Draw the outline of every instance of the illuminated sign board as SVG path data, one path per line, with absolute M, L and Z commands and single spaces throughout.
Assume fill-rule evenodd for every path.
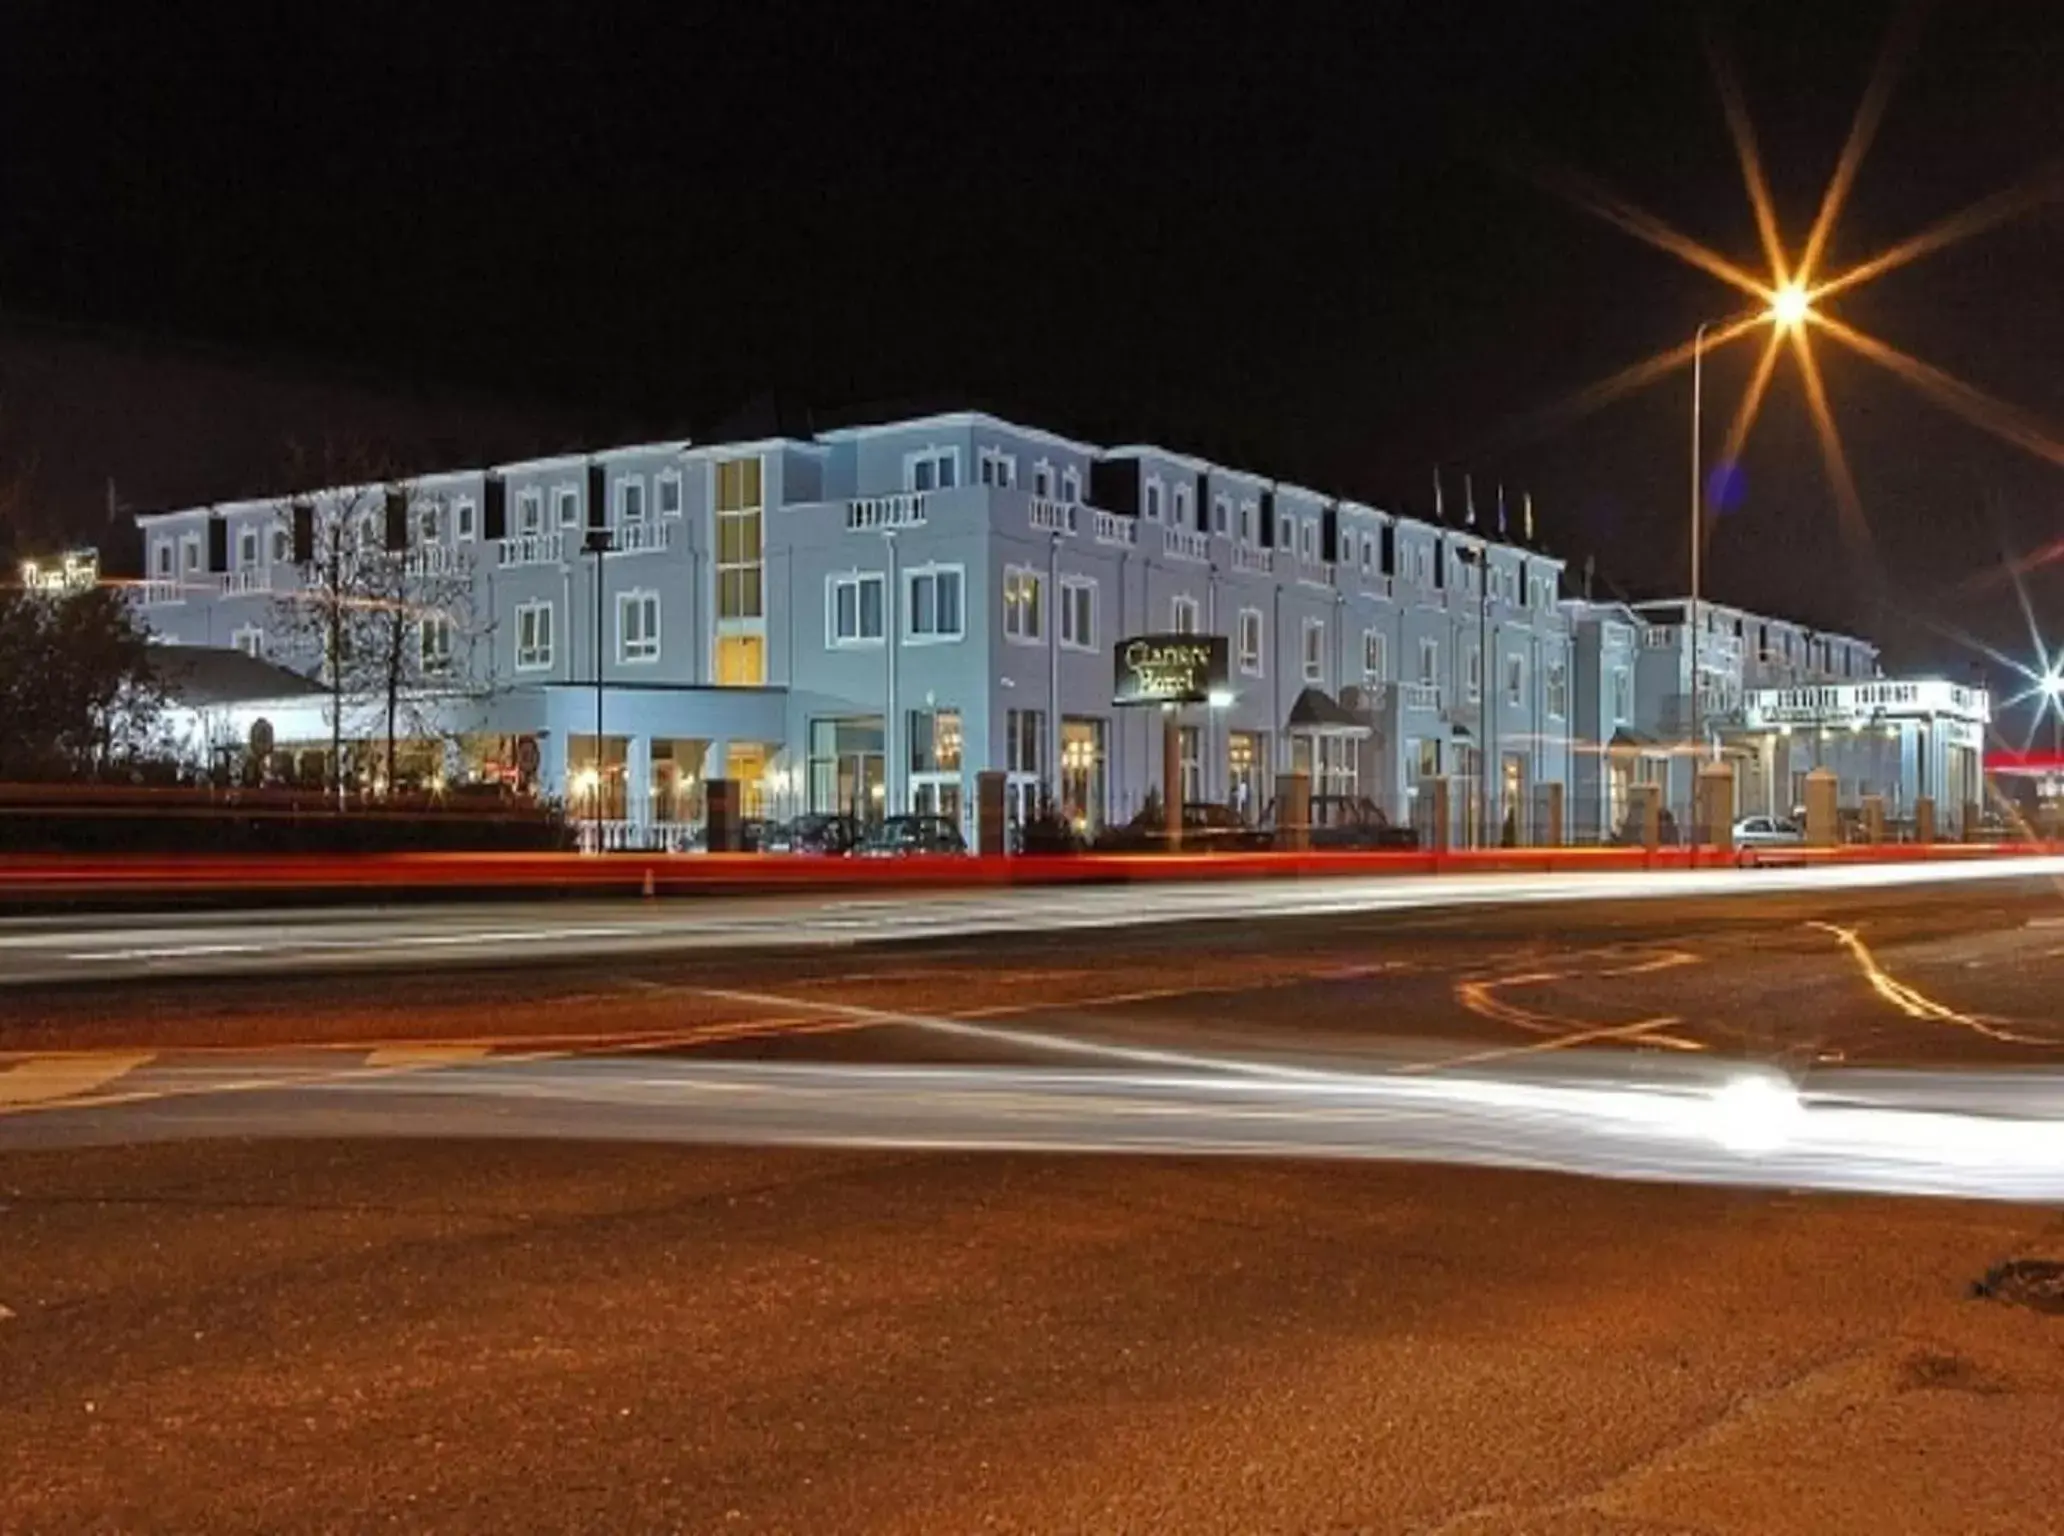
M 1114 650 L 1114 701 L 1115 706 L 1207 703 L 1216 695 L 1222 698 L 1229 689 L 1229 657 L 1226 637 L 1180 633 L 1141 635 L 1121 640 Z
M 1745 696 L 1743 714 L 1747 729 L 1756 730 L 1788 725 L 1835 728 L 1904 721 L 1958 721 L 1982 726 L 1991 720 L 1988 691 L 1938 680 L 1911 681 L 1878 680 L 1867 682 L 1750 690 Z
M 20 569 L 22 587 L 29 590 L 56 593 L 85 590 L 97 585 L 99 578 L 98 552 L 89 549 L 69 552 L 57 558 L 23 560 Z

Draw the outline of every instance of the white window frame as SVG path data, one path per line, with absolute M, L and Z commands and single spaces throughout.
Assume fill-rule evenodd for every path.
M 827 575 L 825 595 L 825 642 L 828 649 L 847 649 L 879 647 L 885 643 L 888 598 L 885 573 L 854 570 Z M 838 623 L 838 602 L 841 588 L 853 588 L 855 626 L 853 635 L 840 635 Z M 869 636 L 864 629 L 864 592 L 870 585 L 879 591 L 877 610 L 880 620 L 881 632 Z
M 254 659 L 262 659 L 265 653 L 265 637 L 263 629 L 255 625 L 245 625 L 233 631 L 230 638 L 232 648 Z
M 983 447 L 978 452 L 978 479 L 982 485 L 1000 488 L 1013 488 L 1017 482 L 1017 460 L 1015 456 L 995 447 Z
M 203 566 L 203 551 L 201 539 L 195 535 L 186 535 L 180 540 L 181 552 L 181 562 L 180 575 L 185 576 L 199 573 Z
M 260 543 L 256 526 L 248 525 L 238 529 L 237 552 L 237 566 L 240 571 L 258 568 Z
M 1082 500 L 1082 485 L 1080 472 L 1075 466 L 1068 466 L 1062 470 L 1061 481 L 1062 500 L 1071 505 L 1080 504 Z
M 476 501 L 471 496 L 461 496 L 453 501 L 453 522 L 455 540 L 462 542 L 472 542 L 478 535 L 478 509 Z
M 1440 641 L 1433 637 L 1421 637 L 1419 644 L 1419 670 L 1418 681 L 1421 686 L 1438 687 L 1440 680 Z
M 1265 673 L 1264 616 L 1261 610 L 1254 608 L 1242 608 L 1238 615 L 1238 666 L 1242 675 L 1260 677 Z
M 1526 657 L 1523 653 L 1513 652 L 1505 656 L 1505 691 L 1507 707 L 1522 708 L 1526 707 L 1527 675 Z
M 269 562 L 276 566 L 291 565 L 292 549 L 292 540 L 291 529 L 276 525 L 270 529 L 269 552 Z
M 1633 689 L 1631 672 L 1626 666 L 1615 667 L 1610 675 L 1612 724 L 1616 725 L 1625 724 L 1631 720 L 1633 708 Z
M 1033 495 L 1039 499 L 1053 500 L 1055 481 L 1053 466 L 1050 460 L 1040 459 L 1034 462 L 1033 473 Z
M 1325 669 L 1325 620 L 1306 618 L 1302 624 L 1303 647 L 1302 652 L 1303 677 L 1307 684 L 1323 685 Z
M 1560 660 L 1549 663 L 1546 690 L 1546 712 L 1550 718 L 1565 719 L 1568 713 L 1568 664 Z
M 1365 684 L 1387 683 L 1387 635 L 1379 629 L 1365 629 L 1363 633 L 1363 675 Z
M 442 537 L 443 522 L 440 516 L 440 504 L 433 500 L 414 504 L 412 509 L 416 514 L 415 534 L 420 544 L 426 545 L 438 543 Z
M 1251 547 L 1256 546 L 1258 533 L 1258 505 L 1251 501 L 1243 501 L 1240 506 L 1238 537 L 1241 544 Z
M 933 445 L 907 452 L 903 462 L 905 490 L 913 492 L 928 492 L 955 489 L 962 484 L 960 448 L 956 445 Z M 931 468 L 932 485 L 923 488 L 918 485 L 918 470 L 921 465 Z M 948 474 L 942 477 L 939 471 L 941 465 L 950 466 Z
M 1303 520 L 1300 527 L 1299 540 L 1299 553 L 1306 562 L 1312 564 L 1318 563 L 1320 555 L 1320 524 L 1316 518 Z
M 656 474 L 654 478 L 654 504 L 657 515 L 661 518 L 679 518 L 685 514 L 685 486 L 681 471 L 669 469 Z M 672 491 L 672 507 L 668 503 L 668 491 Z
M 967 619 L 967 586 L 965 568 L 963 564 L 934 562 L 908 568 L 903 574 L 901 643 L 912 646 L 959 643 L 965 639 Z M 923 632 L 918 629 L 917 583 L 927 577 L 934 581 L 933 614 L 935 624 L 937 611 L 936 582 L 942 576 L 951 576 L 958 588 L 956 608 L 956 627 L 950 631 L 935 629 Z
M 1081 576 L 1063 576 L 1060 581 L 1061 628 L 1059 634 L 1059 644 L 1065 649 L 1080 651 L 1094 651 L 1096 647 L 1098 595 L 1098 584 L 1095 579 Z M 1087 593 L 1087 625 L 1078 622 L 1077 594 Z
M 1481 700 L 1483 680 L 1483 654 L 1480 646 L 1469 646 L 1464 649 L 1463 684 L 1465 702 L 1476 703 Z
M 616 513 L 619 525 L 642 524 L 647 520 L 649 508 L 646 483 L 643 475 L 622 476 L 617 482 L 615 490 Z M 639 510 L 633 515 L 630 505 L 635 490 Z
M 169 539 L 157 540 L 153 545 L 154 557 L 154 575 L 158 580 L 171 580 L 177 573 L 177 541 Z
M 512 629 L 515 648 L 514 668 L 518 671 L 531 672 L 550 670 L 554 663 L 556 642 L 556 605 L 547 599 L 517 604 Z M 532 644 L 526 660 L 523 633 L 526 617 L 533 620 Z M 542 615 L 541 631 L 535 619 Z
M 527 487 L 517 494 L 517 523 L 515 532 L 518 537 L 533 537 L 541 535 L 545 530 L 545 502 L 542 490 L 536 487 Z
M 661 659 L 661 606 L 659 594 L 652 589 L 633 589 L 616 594 L 616 659 L 620 665 L 655 665 Z M 649 628 L 641 625 L 636 651 L 632 647 L 626 616 L 635 609 L 642 609 L 650 619 Z
M 578 528 L 581 524 L 581 509 L 578 485 L 562 484 L 554 487 L 552 499 L 554 526 L 561 530 Z
M 1149 521 L 1158 522 L 1163 521 L 1166 488 L 1160 476 L 1149 476 L 1144 483 L 1142 506 L 1144 515 Z
M 1002 621 L 1005 639 L 1010 643 L 1024 645 L 1044 645 L 1046 632 L 1046 577 L 1043 571 L 1029 566 L 1007 565 L 1004 570 Z M 1013 603 L 1010 595 L 1013 582 L 1031 581 L 1034 599 L 1029 608 Z M 1029 630 L 1022 615 L 1030 613 L 1031 622 Z
M 1177 594 L 1171 600 L 1171 632 L 1183 634 L 1201 634 L 1201 606 L 1194 596 L 1187 594 Z
M 424 615 L 418 625 L 418 655 L 421 671 L 426 676 L 446 676 L 451 672 L 453 665 L 453 626 L 449 613 L 433 612 Z M 429 642 L 432 632 L 441 633 L 443 642 L 434 660 Z
M 1178 481 L 1173 485 L 1170 495 L 1170 512 L 1173 525 L 1186 528 L 1195 526 L 1192 509 L 1194 493 L 1193 487 L 1186 482 Z
M 1297 520 L 1286 512 L 1277 515 L 1275 547 L 1289 554 L 1295 555 L 1297 535 Z

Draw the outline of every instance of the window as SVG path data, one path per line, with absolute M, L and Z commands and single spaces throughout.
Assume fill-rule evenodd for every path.
M 1304 561 L 1315 564 L 1319 558 L 1319 537 L 1320 527 L 1317 519 L 1308 519 L 1301 524 L 1301 553 Z
M 1433 687 L 1439 684 L 1439 641 L 1427 637 L 1419 642 L 1419 682 L 1422 686 Z
M 520 604 L 516 612 L 516 647 L 515 666 L 520 670 L 539 670 L 549 668 L 553 663 L 553 605 L 543 602 Z
M 656 500 L 659 514 L 663 517 L 677 517 L 682 515 L 684 503 L 682 478 L 677 471 L 665 471 L 655 478 Z
M 1211 532 L 1222 533 L 1227 532 L 1231 519 L 1231 506 L 1229 498 L 1223 494 L 1213 495 L 1211 506 Z
M 1180 726 L 1178 737 L 1178 757 L 1182 797 L 1185 805 L 1197 804 L 1203 799 L 1201 731 L 1197 726 Z
M 1314 684 L 1322 683 L 1324 674 L 1324 659 L 1325 625 L 1323 620 L 1308 620 L 1303 625 L 1303 670 L 1305 682 Z
M 1007 638 L 1024 642 L 1037 642 L 1043 637 L 1041 577 L 1034 571 L 1013 567 L 1006 570 L 1004 588 L 1004 630 Z
M 233 648 L 251 658 L 262 658 L 264 653 L 264 638 L 262 630 L 253 626 L 245 626 L 234 631 L 231 638 Z
M 1546 691 L 1546 710 L 1549 716 L 1560 719 L 1566 717 L 1568 712 L 1568 676 L 1566 663 L 1558 661 L 1550 664 L 1547 674 Z
M 197 539 L 189 538 L 184 541 L 182 546 L 183 570 L 187 573 L 197 572 L 201 565 L 201 544 Z
M 964 635 L 963 569 L 956 567 L 918 567 L 908 573 L 906 591 L 906 641 L 957 640 Z
M 1162 518 L 1162 504 L 1163 486 L 1159 478 L 1147 480 L 1145 485 L 1144 500 L 1145 515 L 1150 520 L 1159 522 Z
M 444 614 L 429 614 L 422 619 L 419 629 L 421 669 L 425 675 L 438 675 L 450 671 L 452 659 L 452 624 L 449 616 Z
M 1365 682 L 1372 684 L 1384 682 L 1387 676 L 1387 649 L 1386 636 L 1378 630 L 1366 630 L 1363 635 L 1364 651 L 1363 673 Z
M 1014 457 L 992 448 L 983 448 L 979 456 L 979 477 L 983 486 L 1010 487 L 1016 484 L 1016 461 Z
M 271 532 L 270 545 L 270 562 L 276 565 L 284 565 L 290 563 L 291 551 L 291 535 L 288 529 L 276 526 Z
M 1241 609 L 1238 618 L 1238 647 L 1240 671 L 1245 675 L 1260 676 L 1264 669 L 1263 646 L 1263 615 L 1259 609 Z
M 1472 648 L 1466 652 L 1465 661 L 1464 691 L 1466 699 L 1472 702 L 1478 701 L 1481 695 L 1483 658 L 1480 649 Z
M 1035 496 L 1042 499 L 1052 498 L 1054 480 L 1052 466 L 1046 461 L 1042 460 L 1035 463 L 1033 490 Z
M 880 642 L 884 636 L 884 607 L 885 577 L 879 574 L 853 574 L 828 578 L 827 644 L 835 646 Z
M 1526 701 L 1526 659 L 1520 655 L 1508 655 L 1506 659 L 1506 701 L 1510 707 L 1523 707 Z
M 171 542 L 160 542 L 154 548 L 154 569 L 159 578 L 170 578 L 174 573 L 174 550 Z
M 1012 709 L 1007 711 L 1007 770 L 1014 774 L 1037 776 L 1044 774 L 1046 755 L 1045 713 L 1041 710 L 1024 710 Z
M 1074 649 L 1092 650 L 1096 647 L 1095 626 L 1095 604 L 1097 588 L 1094 581 L 1077 578 L 1063 578 L 1061 585 L 1061 644 Z
M 249 569 L 258 565 L 258 554 L 259 546 L 257 529 L 248 527 L 240 530 L 238 541 L 238 568 Z
M 463 497 L 456 500 L 453 506 L 456 537 L 461 540 L 473 540 L 477 535 L 477 505 L 472 499 Z
M 1613 720 L 1615 724 L 1626 723 L 1632 715 L 1631 675 L 1626 668 L 1616 668 L 1612 676 L 1612 698 Z
M 642 477 L 627 477 L 619 482 L 617 491 L 619 521 L 625 524 L 643 522 L 645 515 L 645 484 Z
M 959 450 L 952 448 L 930 448 L 905 456 L 906 489 L 919 492 L 953 488 L 958 482 Z
M 1181 634 L 1196 634 L 1199 630 L 1199 605 L 1195 599 L 1186 595 L 1174 597 L 1172 608 L 1172 631 Z
M 1276 547 L 1289 551 L 1294 550 L 1295 542 L 1295 520 L 1286 514 L 1278 518 L 1276 530 Z
M 519 493 L 517 527 L 519 536 L 528 537 L 538 535 L 543 529 L 543 506 L 541 493 L 533 488 Z
M 1251 527 L 1257 510 L 1253 502 L 1242 502 L 1239 511 L 1239 526 L 1243 531 Z M 1219 515 L 1215 508 L 1214 517 L 1214 532 L 1223 535 L 1229 534 L 1231 530 L 1230 517 Z
M 1193 491 L 1189 485 L 1178 483 L 1172 490 L 1172 520 L 1177 527 L 1193 527 Z
M 715 653 L 715 681 L 720 686 L 761 687 L 766 681 L 765 640 L 758 634 L 726 634 L 718 637 Z
M 579 492 L 574 486 L 562 486 L 555 489 L 554 496 L 557 523 L 562 529 L 577 526 L 580 516 Z
M 418 508 L 418 536 L 420 543 L 427 545 L 436 543 L 440 539 L 441 526 L 438 506 L 434 503 Z
M 616 603 L 617 659 L 622 663 L 636 664 L 658 661 L 660 654 L 660 610 L 658 594 L 651 591 L 632 591 L 618 594 Z
M 1062 499 L 1071 504 L 1079 504 L 1081 500 L 1081 480 L 1079 471 L 1072 466 L 1063 471 L 1062 480 Z
M 1239 538 L 1243 544 L 1252 545 L 1256 542 L 1258 523 L 1258 510 L 1254 503 L 1244 501 L 1240 507 Z
M 721 620 L 761 619 L 764 615 L 763 572 L 762 463 L 755 457 L 720 462 L 717 468 L 716 517 L 717 616 Z

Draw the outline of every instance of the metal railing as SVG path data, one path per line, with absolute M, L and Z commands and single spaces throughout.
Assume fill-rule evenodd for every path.
M 557 564 L 563 562 L 564 536 L 557 532 L 525 535 L 502 539 L 498 546 L 498 564 L 503 567 Z
M 926 492 L 907 492 L 850 500 L 847 505 L 846 526 L 849 531 L 865 531 L 925 525 L 926 521 Z

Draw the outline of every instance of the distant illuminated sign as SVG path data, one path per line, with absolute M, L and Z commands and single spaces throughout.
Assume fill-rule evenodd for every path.
M 1114 651 L 1114 705 L 1191 704 L 1210 702 L 1215 694 L 1223 698 L 1229 686 L 1229 655 L 1226 637 L 1181 633 L 1163 633 L 1121 639 Z
M 1991 720 L 1988 691 L 1938 680 L 1903 681 L 1879 680 L 1868 682 L 1751 690 L 1744 696 L 1744 723 L 1752 730 L 1788 725 L 1836 727 L 1898 721 L 1949 720 L 1983 726 Z
M 20 569 L 22 587 L 28 590 L 59 593 L 91 589 L 99 583 L 98 551 L 88 549 L 68 552 L 58 558 L 23 560 Z

